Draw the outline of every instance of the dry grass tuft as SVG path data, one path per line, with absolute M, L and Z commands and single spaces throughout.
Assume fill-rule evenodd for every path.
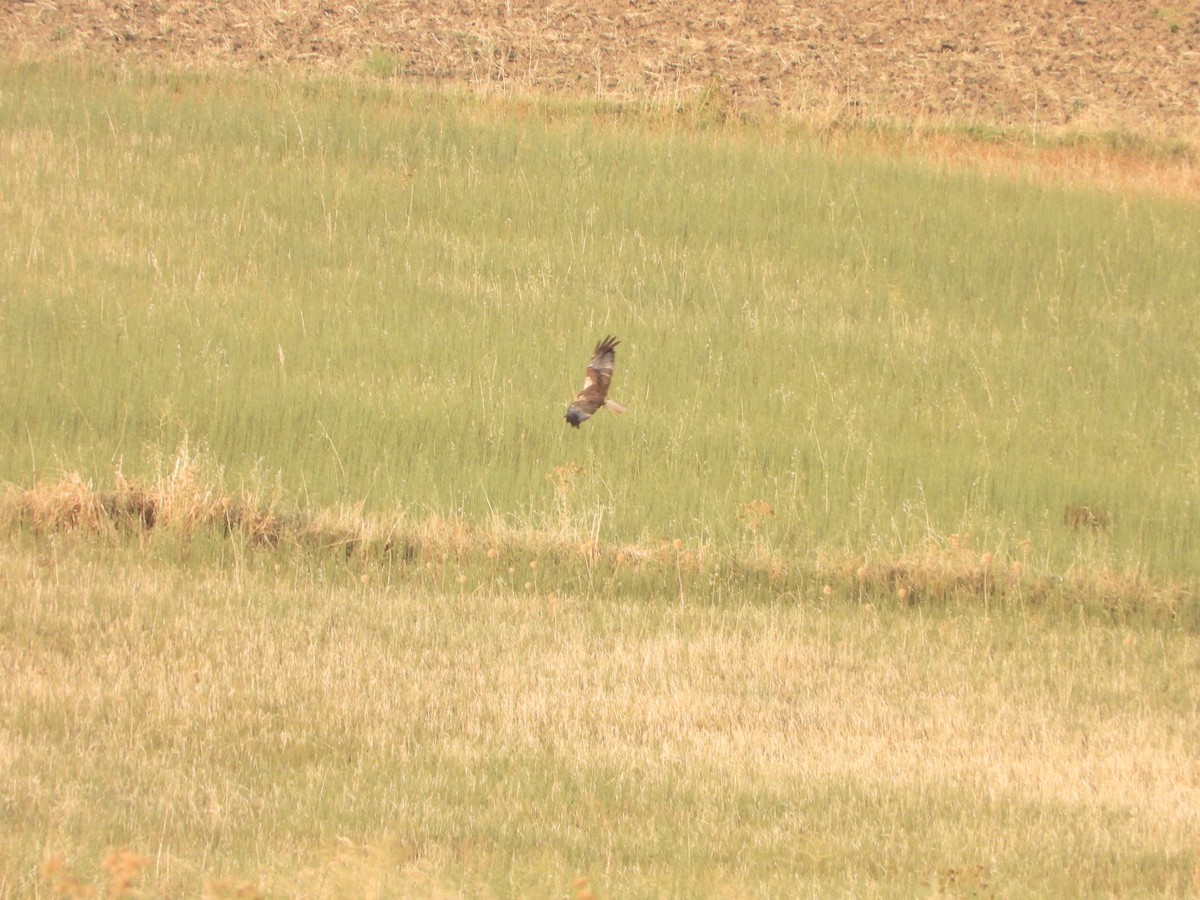
M 102 896 L 106 898 L 123 898 L 141 896 L 137 885 L 145 868 L 150 864 L 150 860 L 128 848 L 111 849 L 101 860 L 101 867 L 108 874 Z M 62 897 L 87 898 L 97 896 L 97 888 L 68 871 L 65 855 L 55 854 L 44 861 L 39 868 L 39 874 L 53 896 Z
M 346 525 L 331 516 L 311 518 L 295 513 L 282 513 L 250 498 L 235 499 L 203 482 L 200 463 L 184 455 L 177 461 L 170 475 L 147 484 L 118 473 L 111 488 L 98 488 L 77 473 L 67 473 L 24 490 L 8 488 L 0 508 L 0 519 L 39 534 L 70 530 L 124 534 L 165 530 L 186 538 L 204 530 L 244 538 L 252 545 L 274 547 L 290 542 L 307 546 L 344 548 L 348 553 L 369 537 L 369 529 L 363 520 Z

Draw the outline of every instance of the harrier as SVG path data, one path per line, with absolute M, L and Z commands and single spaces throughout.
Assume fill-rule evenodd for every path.
M 613 336 L 607 336 L 596 345 L 593 356 L 588 364 L 583 388 L 573 399 L 566 412 L 565 419 L 575 428 L 588 419 L 602 406 L 616 413 L 625 412 L 625 407 L 609 398 L 607 394 L 612 377 L 615 355 L 615 346 L 619 343 Z

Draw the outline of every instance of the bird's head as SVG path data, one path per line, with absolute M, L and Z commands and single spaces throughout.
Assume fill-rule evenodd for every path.
M 564 416 L 565 420 L 570 423 L 572 427 L 578 428 L 582 422 L 589 417 L 575 406 L 571 404 L 568 408 Z

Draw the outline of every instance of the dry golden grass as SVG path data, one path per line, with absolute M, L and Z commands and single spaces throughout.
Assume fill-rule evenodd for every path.
M 774 555 L 768 541 L 771 506 L 750 500 L 740 512 L 751 538 L 742 555 L 677 540 L 609 547 L 571 516 L 571 469 L 548 473 L 563 502 L 550 528 L 373 518 L 356 511 L 309 515 L 279 512 L 249 496 L 233 501 L 201 460 L 184 449 L 159 481 L 96 489 L 74 474 L 4 494 L 0 509 L 4 589 L 0 753 L 8 773 L 0 784 L 19 820 L 51 826 L 13 829 L 0 845 L 0 884 L 22 887 L 40 863 L 43 887 L 59 896 L 203 893 L 207 896 L 444 896 L 471 893 L 661 895 L 682 893 L 899 895 L 993 889 L 1000 893 L 1182 893 L 1197 862 L 1197 685 L 1182 674 L 1200 664 L 1200 649 L 1184 588 L 1091 571 L 1050 579 L 1029 562 L 975 549 L 966 533 L 934 538 L 912 555 L 878 560 L 829 554 L 806 566 Z
M 983 880 L 1001 895 L 1183 893 L 1197 853 L 1197 686 L 1182 676 L 1200 663 L 1196 635 L 1180 629 L 1044 620 L 1033 611 L 929 610 L 876 598 L 865 603 L 683 601 L 672 592 L 612 599 L 536 585 L 495 588 L 472 564 L 448 558 L 443 589 L 295 557 L 253 553 L 232 566 L 162 561 L 132 543 L 99 549 L 85 533 L 6 538 L 0 750 L 7 806 L 21 822 L 0 845 L 0 881 L 19 887 L 38 862 L 64 852 L 56 867 L 87 887 L 110 877 L 92 867 L 110 844 L 135 847 L 151 859 L 140 875 L 150 895 L 183 894 L 206 882 L 210 896 L 235 896 L 239 889 L 308 896 L 476 893 L 560 894 L 584 872 L 588 890 L 613 896 L 781 892 L 899 896 Z
M 1019 131 L 983 138 L 970 132 L 935 125 L 927 126 L 909 123 L 898 129 L 868 130 L 841 127 L 833 121 L 820 124 L 827 147 L 836 152 L 862 152 L 909 159 L 942 167 L 949 171 L 980 172 L 995 176 L 1077 187 L 1098 187 L 1107 191 L 1155 195 L 1193 202 L 1200 196 L 1200 161 L 1194 148 L 1185 150 L 1180 144 L 1174 150 L 1156 149 L 1154 142 L 1148 142 L 1142 151 L 1109 146 L 1103 135 L 1052 135 L 1038 143 Z
M 1195 684 L 1177 676 L 1200 663 L 1200 644 L 1179 613 L 1180 588 L 1087 572 L 1055 582 L 973 547 L 970 534 L 948 535 L 904 559 L 823 558 L 802 573 L 757 538 L 772 509 L 750 501 L 741 516 L 754 537 L 742 558 L 675 540 L 647 546 L 602 546 L 564 507 L 555 533 L 441 520 L 380 522 L 360 514 L 280 515 L 247 498 L 234 503 L 186 448 L 161 481 L 96 490 L 73 474 L 3 497 L 6 627 L 0 634 L 8 664 L 0 714 L 12 726 L 0 744 L 8 795 L 25 820 L 53 822 L 50 834 L 13 832 L 0 854 L 35 864 L 52 895 L 116 895 L 167 895 L 202 886 L 205 896 L 509 893 L 643 894 L 799 892 L 885 895 L 994 889 L 999 893 L 1178 893 L 1191 883 L 1200 796 Z M 576 474 L 563 468 L 546 476 L 567 492 Z M 114 839 L 151 857 L 106 848 Z

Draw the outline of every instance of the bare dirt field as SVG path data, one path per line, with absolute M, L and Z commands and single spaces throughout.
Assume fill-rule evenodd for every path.
M 772 108 L 829 116 L 1036 128 L 1126 132 L 1193 143 L 1200 135 L 1200 4 L 1192 0 L 1167 4 L 1083 0 L 958 2 L 843 0 L 789 3 L 724 0 L 597 0 L 591 3 L 520 0 L 481 3 L 384 0 L 8 0 L 0 8 L 0 46 L 9 57 L 94 57 L 179 66 L 302 66 L 328 70 L 381 71 L 413 79 L 433 79 L 610 97 L 692 98 L 706 90 L 733 110 Z

